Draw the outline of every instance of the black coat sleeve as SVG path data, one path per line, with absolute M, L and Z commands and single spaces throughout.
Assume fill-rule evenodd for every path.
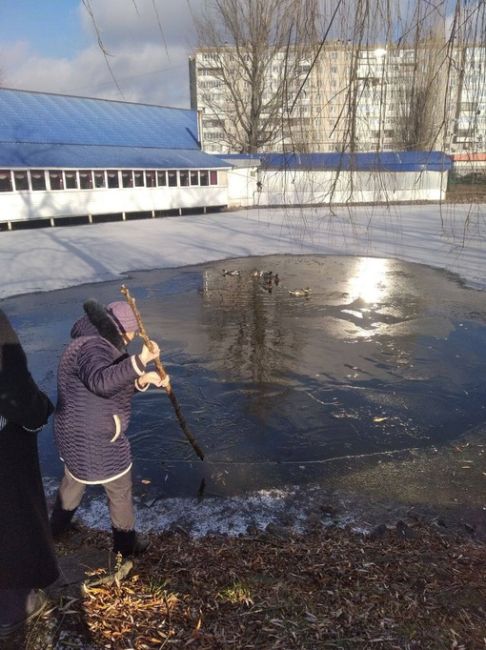
M 26 356 L 16 334 L 6 316 L 0 310 L 0 414 L 10 422 L 17 424 L 29 430 L 37 430 L 45 424 L 53 410 L 53 406 L 49 399 L 36 385 L 28 369 Z

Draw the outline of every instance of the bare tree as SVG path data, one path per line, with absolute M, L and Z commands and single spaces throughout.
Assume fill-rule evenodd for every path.
M 293 121 L 306 120 L 305 112 L 294 105 L 298 93 L 303 98 L 301 86 L 312 61 L 316 9 L 316 0 L 211 0 L 205 13 L 195 19 L 199 42 L 199 57 L 193 65 L 200 65 L 202 59 L 206 76 L 202 81 L 201 99 L 205 109 L 204 119 L 218 126 L 229 148 L 241 152 L 256 152 L 285 142 L 290 136 Z M 220 94 L 204 93 L 204 84 L 220 88 Z
M 443 109 L 446 89 L 447 69 L 442 55 L 445 43 L 443 39 L 433 37 L 415 43 L 413 47 L 406 52 L 410 55 L 403 65 L 402 82 L 397 91 L 397 124 L 394 133 L 396 138 L 395 143 L 396 148 L 408 150 L 428 150 L 434 148 L 435 144 L 443 141 L 442 133 L 444 124 Z

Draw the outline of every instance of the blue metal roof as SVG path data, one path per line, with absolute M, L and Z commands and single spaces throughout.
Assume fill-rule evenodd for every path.
M 217 154 L 222 158 L 230 160 L 232 159 L 239 160 L 252 160 L 254 159 L 259 160 L 263 154 L 255 153 L 229 153 L 227 154 Z
M 229 167 L 229 163 L 202 152 L 197 137 L 197 113 L 191 110 L 43 93 L 0 88 L 0 166 L 9 167 L 94 168 L 212 168 Z
M 199 149 L 197 130 L 197 115 L 195 111 L 115 101 L 58 95 L 0 88 L 0 142 L 17 142 L 145 147 L 179 149 Z
M 0 143 L 0 167 L 19 168 L 52 168 L 91 169 L 95 168 L 136 169 L 164 168 L 168 169 L 213 168 L 229 168 L 230 164 L 199 150 L 187 149 L 165 149 L 133 147 L 83 145 L 36 144 L 26 143 Z
M 434 171 L 446 171 L 452 169 L 452 161 L 450 157 L 442 152 L 432 151 L 400 151 L 398 152 L 342 153 L 316 153 L 302 154 L 294 153 L 282 154 L 278 153 L 260 154 L 262 165 L 265 169 L 292 170 L 341 170 L 346 171 L 350 170 L 363 171 L 402 171 L 400 172 L 425 170 Z

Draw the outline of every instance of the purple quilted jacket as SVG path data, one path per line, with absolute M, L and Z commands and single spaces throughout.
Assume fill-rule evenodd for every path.
M 123 340 L 116 326 L 102 306 L 94 301 L 89 301 L 83 306 L 87 314 L 77 321 L 71 331 L 72 340 L 63 353 L 58 370 L 58 398 L 54 419 L 55 438 L 60 456 L 70 473 L 79 480 L 88 483 L 102 483 L 114 478 L 128 470 L 132 463 L 130 445 L 125 434 L 129 424 L 135 379 L 144 372 L 144 368 L 137 356 L 128 356 Z

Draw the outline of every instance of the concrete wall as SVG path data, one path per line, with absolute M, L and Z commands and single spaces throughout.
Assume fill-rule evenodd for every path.
M 412 172 L 372 172 L 366 171 L 352 172 L 342 171 L 338 173 L 334 171 L 267 171 L 260 171 L 261 190 L 259 200 L 259 205 L 274 205 L 348 203 L 364 203 L 418 201 L 438 201 L 444 199 L 447 185 L 447 172 L 424 171 Z
M 226 206 L 228 202 L 228 190 L 226 186 L 199 186 L 195 187 L 177 187 L 131 188 L 79 190 L 0 192 L 0 222 L 11 222 L 35 219 L 78 216 L 130 212 L 195 208 L 214 206 Z
M 417 201 L 438 201 L 444 199 L 447 183 L 447 172 L 342 172 L 338 174 L 334 171 L 263 171 L 254 167 L 236 167 L 220 175 L 220 186 L 133 188 L 79 190 L 0 192 L 0 222 L 12 222 L 36 219 L 150 211 L 198 208 L 213 206 L 246 207 L 257 205 L 293 205 L 343 203 L 363 203 Z M 256 184 L 261 181 L 261 190 Z
M 228 207 L 247 207 L 255 205 L 257 202 L 255 196 L 257 192 L 257 182 L 258 180 L 256 167 L 234 167 L 228 173 Z

